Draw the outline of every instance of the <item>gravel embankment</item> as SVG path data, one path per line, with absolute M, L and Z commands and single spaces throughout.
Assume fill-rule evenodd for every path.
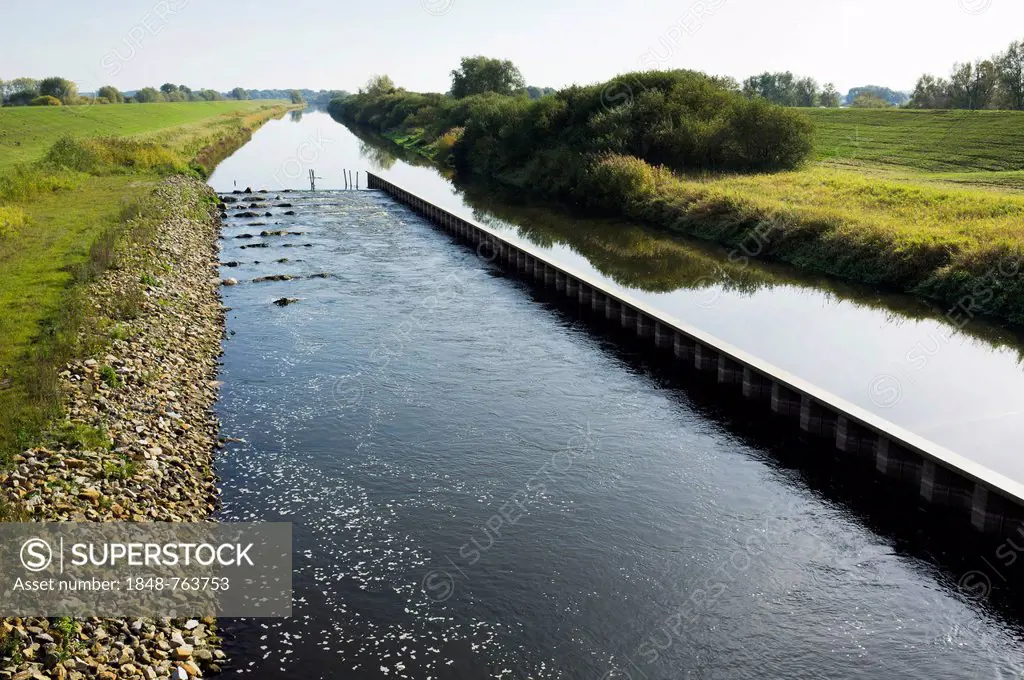
M 0 472 L 0 489 L 7 500 L 37 521 L 197 521 L 206 519 L 219 504 L 212 458 L 218 445 L 218 424 L 212 409 L 218 396 L 217 365 L 224 328 L 224 311 L 218 291 L 217 250 L 219 219 L 207 200 L 210 190 L 200 181 L 176 177 L 166 180 L 156 191 L 162 219 L 150 244 L 129 246 L 115 267 L 90 286 L 88 298 L 103 318 L 130 317 L 106 329 L 111 341 L 93 357 L 74 362 L 60 376 L 67 396 L 66 419 L 80 429 L 65 428 L 58 445 L 30 450 L 17 458 L 13 470 Z M 218 672 L 224 656 L 218 647 L 214 620 L 91 619 L 78 622 L 79 632 L 68 641 L 52 621 L 36 618 L 0 620 L 9 640 L 8 657 L 0 661 L 0 680 L 103 678 L 107 680 L 134 678 L 196 677 Z M 82 424 L 86 433 L 105 433 L 112 445 L 82 444 Z

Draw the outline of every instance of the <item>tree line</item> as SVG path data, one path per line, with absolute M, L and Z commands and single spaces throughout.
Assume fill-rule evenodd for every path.
M 909 95 L 886 87 L 871 85 L 851 88 L 845 96 L 838 91 L 833 83 L 826 83 L 821 87 L 814 78 L 795 76 L 791 71 L 771 73 L 767 72 L 747 78 L 738 89 L 746 96 L 752 98 L 761 98 L 778 105 L 793 107 L 817 107 L 836 108 L 845 105 L 857 108 L 880 108 L 905 105 L 909 99 Z
M 744 97 L 733 82 L 694 71 L 678 70 L 627 74 L 606 83 L 586 86 L 575 85 L 533 100 L 527 95 L 522 75 L 512 62 L 478 56 L 463 58 L 459 68 L 451 72 L 452 86 L 448 93 L 415 93 L 400 88 L 386 75 L 373 76 L 357 95 L 334 100 L 328 110 L 337 118 L 369 127 L 379 133 L 416 132 L 426 144 L 437 146 L 458 168 L 491 178 L 517 174 L 533 185 L 573 195 L 580 182 L 585 182 L 594 159 L 607 153 L 632 157 L 643 167 L 664 167 L 674 170 L 770 171 L 798 166 L 811 152 L 811 124 L 804 116 L 759 98 Z
M 908 107 L 924 109 L 999 109 L 1024 110 L 1024 41 L 1013 41 L 1006 50 L 986 59 L 980 59 L 973 62 L 955 63 L 948 78 L 925 74 L 918 79 Z
M 0 100 L 3 106 L 42 106 L 174 102 L 189 102 L 260 99 L 284 99 L 298 104 L 307 102 L 313 105 L 326 106 L 330 100 L 348 93 L 335 90 L 281 89 L 261 89 L 247 90 L 238 86 L 226 94 L 209 88 L 192 90 L 189 86 L 166 83 L 158 87 L 145 87 L 136 91 L 124 92 L 113 86 L 107 85 L 99 88 L 95 93 L 81 94 L 76 83 L 68 79 L 55 76 L 39 80 L 30 78 L 0 79 Z

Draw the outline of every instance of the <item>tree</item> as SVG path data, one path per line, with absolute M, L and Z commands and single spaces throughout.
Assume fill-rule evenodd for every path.
M 801 107 L 813 107 L 817 106 L 819 97 L 818 94 L 818 87 L 817 82 L 813 79 L 808 77 L 802 78 L 796 81 L 794 86 L 795 92 L 795 100 L 794 105 Z
M 743 83 L 742 92 L 749 98 L 762 98 L 772 103 L 787 106 L 796 106 L 798 100 L 796 80 L 791 72 L 770 73 L 766 72 L 759 75 L 748 78 Z
M 1001 105 L 1007 108 L 1015 110 L 1024 110 L 1024 41 L 1018 41 L 1010 44 L 1007 50 L 996 58 L 997 78 L 1000 94 Z
M 710 76 L 710 80 L 719 87 L 732 92 L 741 92 L 741 85 L 736 79 L 730 76 Z
M 364 87 L 360 89 L 360 94 L 364 93 L 374 97 L 394 93 L 397 89 L 392 79 L 386 75 L 375 75 L 371 76 Z
M 289 93 L 290 100 L 292 104 L 301 104 L 305 101 L 302 94 L 297 90 L 292 89 Z
M 240 100 L 246 100 L 250 99 L 250 95 L 245 89 L 240 87 L 237 87 L 232 90 L 231 95 L 233 99 Z
M 452 96 L 459 99 L 472 95 L 493 92 L 503 95 L 511 95 L 525 88 L 525 81 L 520 71 L 512 61 L 476 56 L 462 58 L 460 68 L 452 71 Z
M 929 74 L 924 74 L 918 80 L 908 105 L 910 108 L 925 109 L 942 109 L 949 108 L 949 83 L 944 79 L 935 77 Z
M 991 108 L 995 102 L 999 82 L 997 65 L 991 60 L 980 60 L 975 63 L 969 89 L 970 101 L 973 109 L 984 109 Z
M 901 106 L 909 100 L 907 93 L 895 91 L 890 88 L 873 85 L 852 88 L 848 93 L 845 101 L 852 106 L 854 101 L 862 94 L 867 94 L 886 101 L 893 106 Z
M 38 92 L 40 96 L 47 96 L 55 98 L 66 104 L 74 103 L 78 96 L 78 89 L 76 84 L 72 81 L 59 77 L 48 77 L 39 82 L 38 87 Z
M 838 108 L 840 105 L 840 95 L 833 83 L 826 83 L 820 95 L 820 105 L 829 108 Z
M 16 78 L 10 82 L 11 92 L 12 94 L 20 92 L 30 92 L 39 93 L 39 82 L 34 79 L 28 78 Z
M 166 101 L 163 93 L 151 87 L 146 87 L 136 92 L 134 99 L 136 102 L 143 103 L 152 103 Z
M 160 87 L 160 91 L 166 95 L 173 93 L 178 92 L 178 86 L 174 84 L 170 83 L 165 83 Z
M 534 100 L 554 94 L 557 91 L 553 88 L 547 87 L 542 88 L 534 86 L 526 86 L 526 92 L 529 99 Z
M 874 94 L 866 92 L 861 92 L 850 105 L 855 108 L 870 108 L 874 109 L 881 108 L 891 108 L 893 105 L 888 101 Z
M 978 61 L 974 64 L 969 63 L 955 64 L 948 86 L 948 95 L 950 108 L 975 110 L 987 108 L 991 102 L 997 85 L 998 79 L 995 65 L 990 61 Z
M 124 95 L 114 86 L 107 85 L 99 88 L 96 96 L 105 98 L 112 103 L 124 103 Z

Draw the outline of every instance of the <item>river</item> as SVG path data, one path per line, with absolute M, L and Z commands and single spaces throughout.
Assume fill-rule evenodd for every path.
M 223 292 L 229 311 L 219 410 L 225 435 L 243 439 L 220 457 L 225 520 L 291 521 L 295 527 L 295 607 L 292 619 L 224 622 L 234 672 L 254 678 L 746 678 L 1019 677 L 1024 671 L 1017 619 L 960 589 L 961 574 L 898 532 L 878 528 L 838 494 L 777 460 L 769 446 L 740 434 L 690 396 L 645 369 L 644 358 L 594 333 L 378 192 L 341 192 L 341 169 L 371 169 L 445 207 L 545 246 L 555 256 L 862 405 L 880 408 L 902 425 L 940 423 L 924 433 L 947 445 L 983 441 L 996 469 L 1014 468 L 1006 412 L 1021 401 L 1019 357 L 1012 335 L 978 324 L 953 332 L 923 367 L 897 374 L 885 359 L 950 326 L 916 302 L 798 278 L 783 268 L 733 264 L 717 249 L 660 236 L 635 225 L 583 221 L 535 206 L 512 206 L 457 189 L 434 170 L 395 159 L 317 112 L 270 122 L 212 175 L 215 190 L 269 187 L 296 214 L 226 220 L 222 272 L 241 281 Z M 879 389 L 869 389 L 878 374 L 895 379 L 900 398 L 878 407 Z M 984 411 L 990 418 L 971 435 L 971 417 Z M 308 192 L 308 169 L 316 169 L 320 191 Z M 293 279 L 255 283 L 254 278 L 285 274 Z M 1001 390 L 1004 401 L 983 401 L 980 396 Z M 281 297 L 299 300 L 282 308 L 272 303 Z M 937 387 L 957 387 L 944 400 Z

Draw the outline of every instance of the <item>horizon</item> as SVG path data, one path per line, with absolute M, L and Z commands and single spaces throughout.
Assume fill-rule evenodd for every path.
M 212 23 L 199 0 L 143 0 L 124 5 L 102 0 L 88 7 L 70 7 L 53 17 L 44 5 L 9 8 L 11 25 L 49 25 L 51 43 L 29 30 L 10 37 L 0 67 L 3 78 L 61 76 L 76 82 L 84 93 L 108 84 L 128 92 L 169 82 L 226 92 L 234 88 L 356 91 L 374 73 L 387 73 L 399 86 L 411 91 L 445 92 L 461 57 L 480 54 L 514 61 L 530 86 L 557 88 L 606 81 L 620 74 L 643 70 L 691 69 L 739 80 L 764 72 L 786 71 L 834 84 L 841 93 L 869 84 L 909 92 L 920 74 L 947 75 L 954 63 L 987 58 L 1021 35 L 1012 27 L 1024 24 L 1024 7 L 999 0 L 908 0 L 895 9 L 877 0 L 840 0 L 824 7 L 806 0 L 777 0 L 769 5 L 751 0 L 699 0 L 680 4 L 658 0 L 636 7 L 605 0 L 595 0 L 584 14 L 564 0 L 526 0 L 514 8 L 470 3 L 460 0 L 386 0 L 384 7 L 319 7 L 309 0 L 297 0 L 285 14 L 265 0 L 245 3 L 237 22 Z M 302 45 L 283 44 L 281 35 L 304 40 Z

